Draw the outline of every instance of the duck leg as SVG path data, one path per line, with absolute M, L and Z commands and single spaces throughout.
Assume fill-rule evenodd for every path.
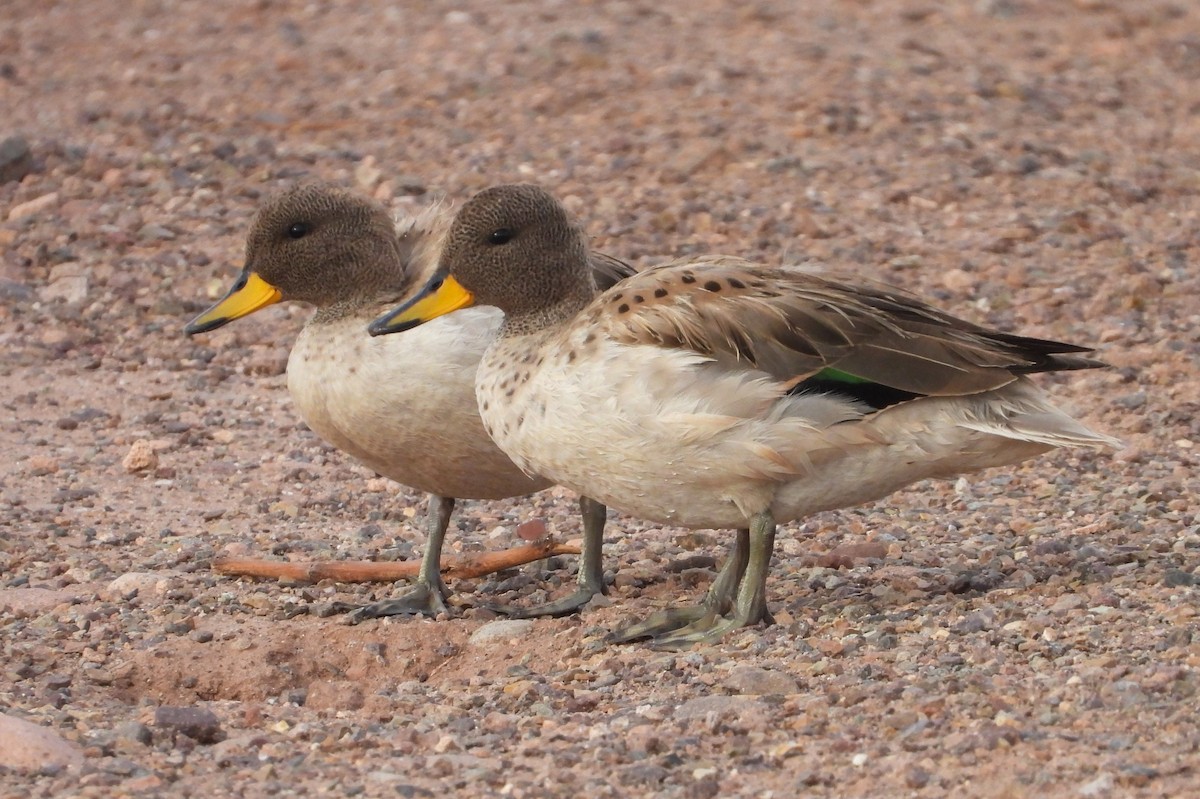
M 698 624 L 712 624 L 729 611 L 733 604 L 748 561 L 750 548 L 750 529 L 739 529 L 729 555 L 701 604 L 693 607 L 679 607 L 657 612 L 640 622 L 629 623 L 611 633 L 606 639 L 609 643 L 623 643 L 645 638 L 654 638 L 685 629 L 689 629 Z
M 728 617 L 708 616 L 676 631 L 655 637 L 651 643 L 655 648 L 676 650 L 689 648 L 695 645 L 715 643 L 730 631 L 762 622 L 770 624 L 773 620 L 766 606 L 766 584 L 776 531 L 776 525 L 772 514 L 768 510 L 753 516 L 751 522 L 749 556 L 746 568 L 741 578 L 734 604 Z
M 493 605 L 488 608 L 513 618 L 556 617 L 570 614 L 582 608 L 596 595 L 606 593 L 603 575 L 603 558 L 602 553 L 603 533 L 607 518 L 607 510 L 604 504 L 581 495 L 579 502 L 582 517 L 583 543 L 580 558 L 576 592 L 553 602 L 527 608 L 507 605 Z
M 401 595 L 357 608 L 348 615 L 348 621 L 352 624 L 369 619 L 395 615 L 421 614 L 430 616 L 449 611 L 444 598 L 450 594 L 440 574 L 440 560 L 444 539 L 455 504 L 455 498 L 430 494 L 428 512 L 429 534 L 419 573 L 413 586 Z

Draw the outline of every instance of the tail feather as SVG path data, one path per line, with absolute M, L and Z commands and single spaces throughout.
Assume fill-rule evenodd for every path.
M 1007 438 L 1043 444 L 1054 447 L 1084 447 L 1096 449 L 1120 448 L 1124 445 L 1120 440 L 1094 431 L 1072 417 L 1052 406 L 1044 405 L 1031 409 L 1014 409 L 1014 413 L 993 414 L 983 418 L 960 422 L 961 427 Z
M 1029 374 L 1041 372 L 1082 370 L 1108 367 L 1108 364 L 1098 359 L 1078 355 L 1058 354 L 1051 354 L 1042 357 L 1028 366 L 1015 366 L 1008 368 L 1012 374 Z

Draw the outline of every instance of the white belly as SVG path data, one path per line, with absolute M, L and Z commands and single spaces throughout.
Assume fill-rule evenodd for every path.
M 287 386 L 304 420 L 317 435 L 383 476 L 423 491 L 458 498 L 501 498 L 523 495 L 545 488 L 550 483 L 524 475 L 493 443 L 482 427 L 474 397 L 474 380 L 477 363 L 500 317 L 489 309 L 471 309 L 429 323 L 397 335 L 372 338 L 365 331 L 366 320 L 356 318 L 308 324 L 290 353 Z
M 753 514 L 770 509 L 779 523 L 820 511 L 871 501 L 918 480 L 951 475 L 1020 460 L 1051 448 L 1046 444 L 1016 440 L 964 427 L 957 421 L 964 399 L 922 400 L 864 418 L 862 405 L 824 396 L 784 397 L 778 384 L 754 372 L 725 370 L 691 354 L 646 346 L 637 347 L 607 342 L 566 342 L 539 352 L 545 356 L 540 368 L 521 362 L 530 342 L 504 338 L 483 357 L 477 390 L 485 426 L 504 450 L 525 468 L 627 513 L 664 524 L 706 528 L 745 527 Z

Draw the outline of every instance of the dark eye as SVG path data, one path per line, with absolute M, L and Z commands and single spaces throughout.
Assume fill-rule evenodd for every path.
M 294 239 L 300 239 L 307 235 L 311 230 L 310 225 L 304 222 L 298 222 L 290 225 L 287 229 L 286 233 L 289 238 Z
M 502 245 L 511 241 L 516 235 L 512 229 L 506 228 L 500 228 L 490 233 L 488 237 L 489 243 L 495 245 Z

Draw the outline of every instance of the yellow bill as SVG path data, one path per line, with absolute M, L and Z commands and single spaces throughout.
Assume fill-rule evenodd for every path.
M 378 318 L 369 325 L 368 330 L 371 335 L 376 336 L 399 332 L 412 328 L 438 317 L 475 304 L 474 296 L 452 277 L 435 275 L 414 297 L 399 307 Z
M 239 318 L 250 314 L 266 306 L 279 302 L 281 298 L 280 291 L 260 277 L 257 273 L 246 269 L 241 274 L 229 292 L 217 303 L 191 321 L 185 328 L 185 332 L 190 335 L 211 331 Z

